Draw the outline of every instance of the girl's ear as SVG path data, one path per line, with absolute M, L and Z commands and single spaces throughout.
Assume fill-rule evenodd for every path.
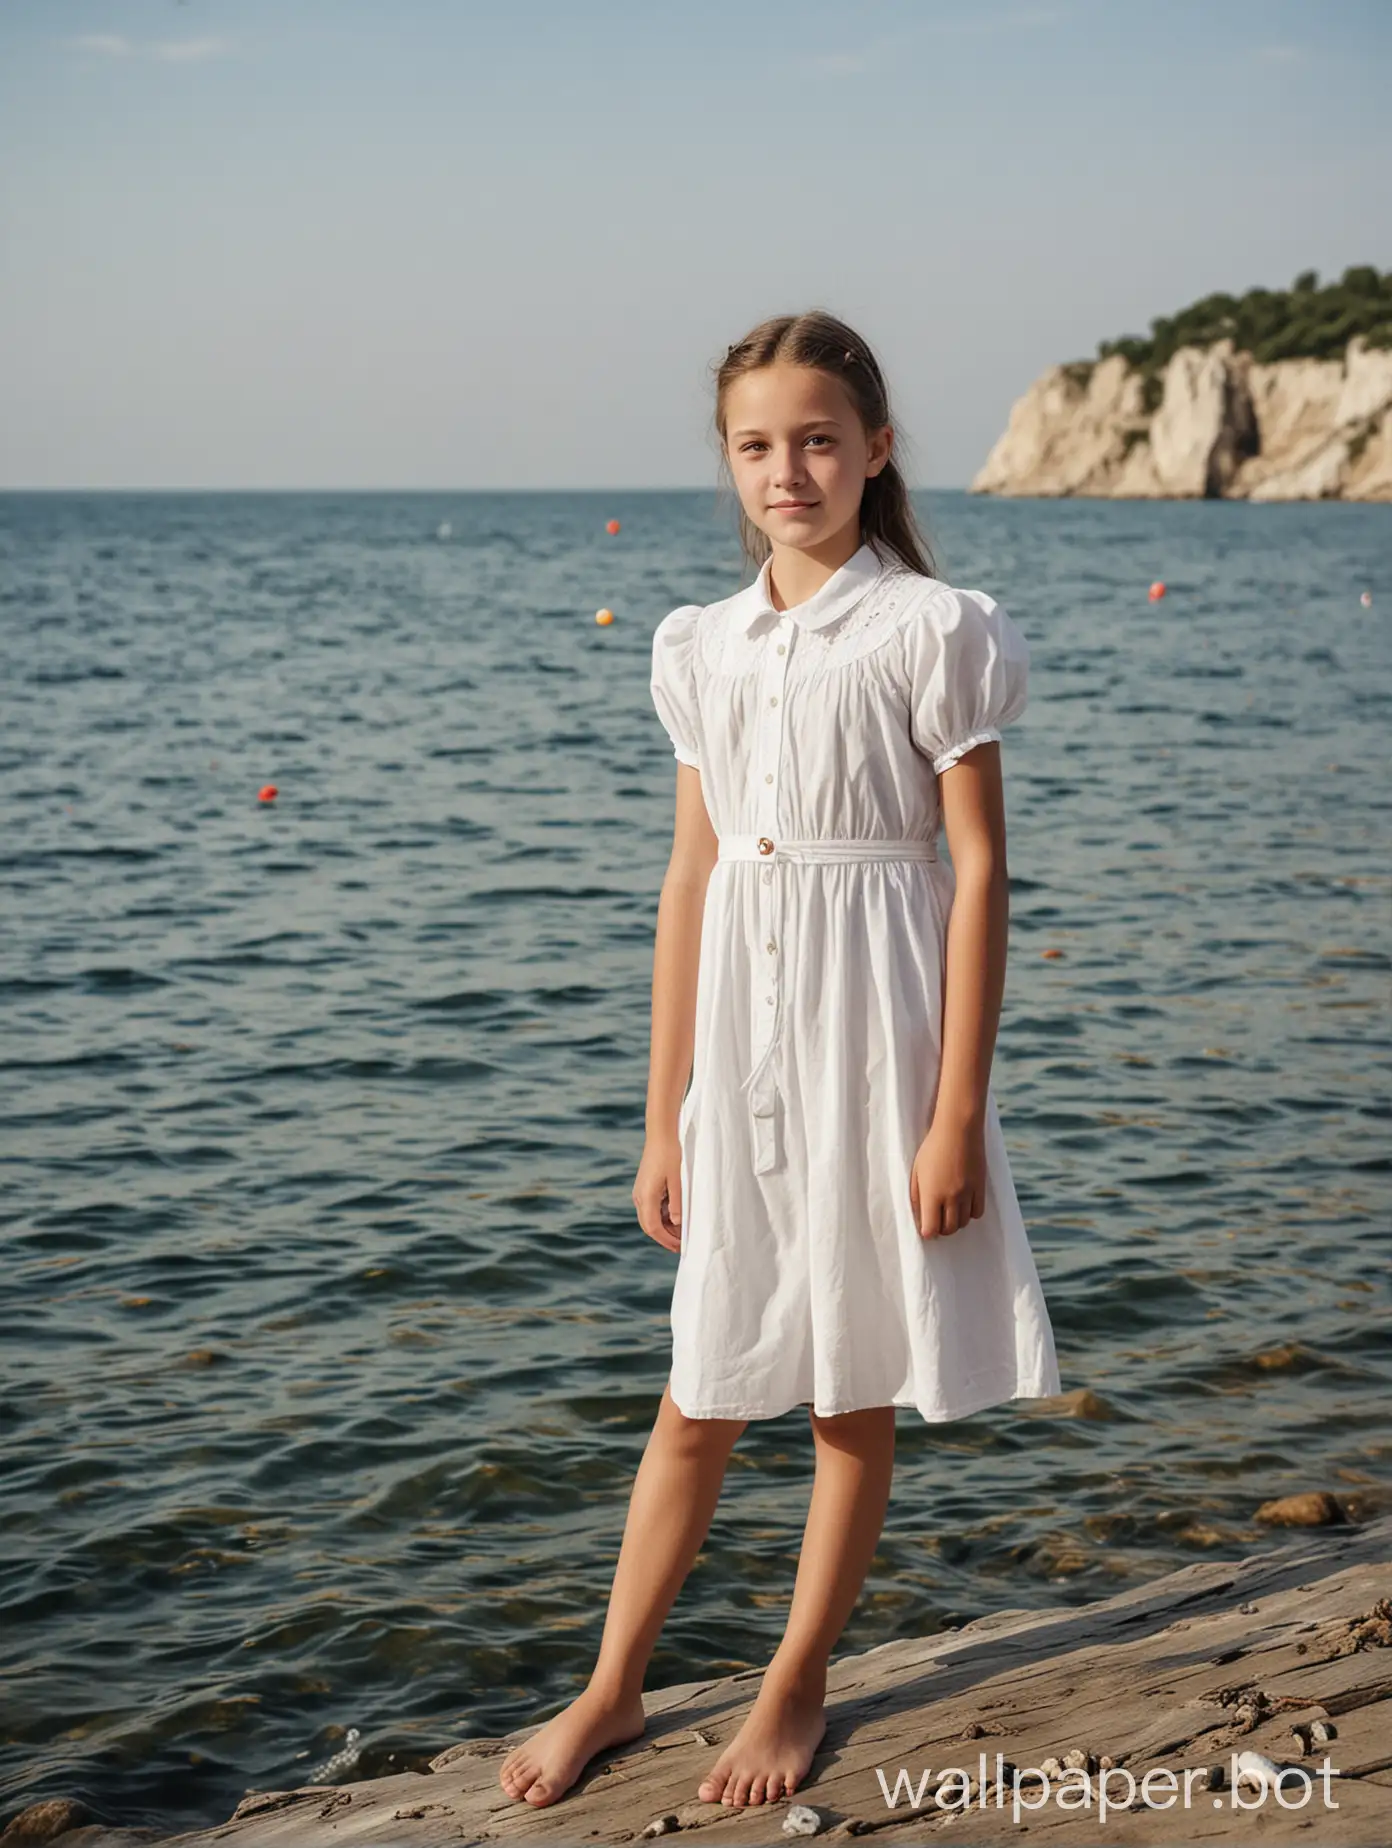
M 886 467 L 892 453 L 893 439 L 893 426 L 885 425 L 882 430 L 874 433 L 870 440 L 867 470 L 867 479 L 876 476 Z

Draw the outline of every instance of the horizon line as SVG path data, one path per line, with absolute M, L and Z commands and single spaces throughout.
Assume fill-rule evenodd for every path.
M 734 498 L 731 489 L 719 485 L 619 486 L 576 487 L 572 486 L 422 487 L 239 486 L 235 487 L 183 486 L 115 486 L 107 485 L 19 486 L 0 486 L 0 495 L 75 494 L 209 494 L 382 494 L 455 495 L 484 494 L 575 494 L 616 495 L 685 493 L 722 494 Z M 953 493 L 970 491 L 965 483 L 910 487 L 910 493 Z

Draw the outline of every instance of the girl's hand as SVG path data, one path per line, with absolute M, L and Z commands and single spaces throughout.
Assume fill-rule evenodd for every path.
M 985 1211 L 986 1164 L 984 1120 L 960 1125 L 936 1120 L 916 1153 L 910 1180 L 910 1198 L 921 1238 L 948 1237 Z
M 670 1135 L 647 1136 L 632 1196 L 639 1220 L 645 1233 L 669 1251 L 681 1252 L 681 1144 L 674 1128 Z

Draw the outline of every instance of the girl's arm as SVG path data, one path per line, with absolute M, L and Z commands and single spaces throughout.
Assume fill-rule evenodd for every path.
M 1009 888 L 1000 744 L 988 741 L 970 751 L 940 775 L 939 794 L 957 883 L 947 933 L 940 1076 L 932 1124 L 915 1163 L 911 1191 L 923 1236 L 950 1236 L 985 1210 L 985 1124 L 988 1086 L 1005 985 L 1009 913 Z
M 678 1117 L 693 1059 L 696 997 L 703 910 L 708 882 L 718 854 L 718 840 L 705 807 L 699 770 L 678 761 L 673 845 L 659 900 L 653 970 L 650 1061 L 645 1118 L 646 1142 L 632 1196 L 643 1231 L 670 1250 L 680 1250 L 680 1238 L 663 1226 L 662 1205 L 666 1194 L 670 1218 L 679 1231 L 682 1211 Z

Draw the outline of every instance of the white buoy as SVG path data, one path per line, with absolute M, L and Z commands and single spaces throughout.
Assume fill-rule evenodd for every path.
M 446 540 L 450 538 L 452 533 L 452 525 L 448 522 L 442 522 L 437 529 L 437 537 L 442 540 Z

